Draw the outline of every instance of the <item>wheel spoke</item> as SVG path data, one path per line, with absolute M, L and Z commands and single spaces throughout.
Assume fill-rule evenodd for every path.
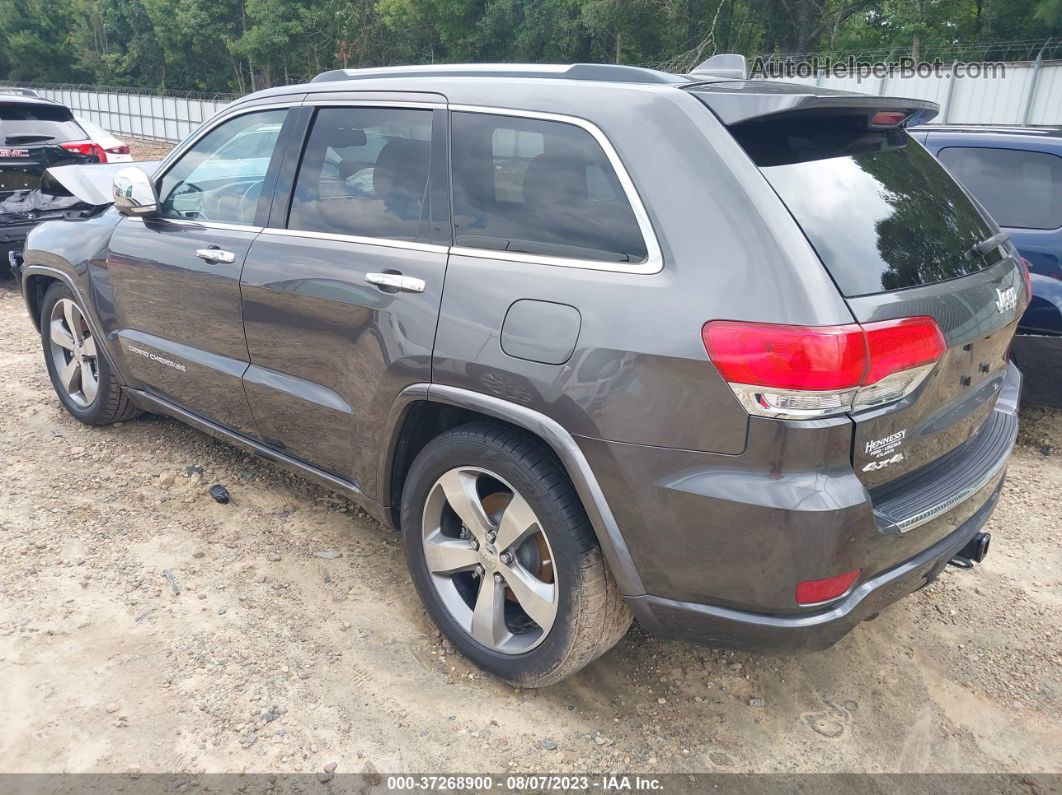
M 57 319 L 52 321 L 50 325 L 50 337 L 51 341 L 60 347 L 68 351 L 73 351 L 74 347 L 74 339 L 70 333 L 64 327 L 62 321 Z
M 499 523 L 496 540 L 496 546 L 500 552 L 517 545 L 527 537 L 531 530 L 538 527 L 536 516 L 525 499 L 515 492 L 503 513 Z
M 79 313 L 75 304 L 71 301 L 67 300 L 64 304 L 64 316 L 68 329 L 75 339 L 80 340 L 81 334 L 79 320 Z
M 82 344 L 82 352 L 83 356 L 95 358 L 97 354 L 95 339 L 91 334 L 87 334 L 84 338 Z
M 509 633 L 504 620 L 505 589 L 497 585 L 492 576 L 488 575 L 481 578 L 481 584 L 472 616 L 471 633 L 474 639 L 486 646 L 496 649 L 504 641 Z
M 471 569 L 479 562 L 480 556 L 477 550 L 472 547 L 468 540 L 451 538 L 436 531 L 433 535 L 425 539 L 424 550 L 428 570 L 435 574 L 451 574 Z
M 76 359 L 72 359 L 59 371 L 59 379 L 66 391 L 71 394 L 77 390 L 81 367 Z
M 91 403 L 96 396 L 98 389 L 98 378 L 92 371 L 91 367 L 87 363 L 83 363 L 80 368 L 81 376 L 81 390 L 86 403 Z
M 544 631 L 548 632 L 555 618 L 557 610 L 555 584 L 543 582 L 535 577 L 519 563 L 514 563 L 505 574 L 506 582 L 520 606 Z
M 494 530 L 487 517 L 480 499 L 476 491 L 476 482 L 478 477 L 476 474 L 459 470 L 450 470 L 439 481 L 449 504 L 469 531 L 481 544 L 485 543 L 485 534 Z

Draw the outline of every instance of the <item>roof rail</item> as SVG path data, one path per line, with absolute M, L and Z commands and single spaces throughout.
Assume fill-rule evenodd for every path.
M 688 78 L 640 67 L 606 64 L 577 63 L 572 65 L 548 64 L 451 64 L 421 65 L 332 70 L 319 74 L 312 79 L 311 83 L 390 77 L 472 76 L 487 77 L 547 78 L 611 82 L 670 84 L 689 82 Z

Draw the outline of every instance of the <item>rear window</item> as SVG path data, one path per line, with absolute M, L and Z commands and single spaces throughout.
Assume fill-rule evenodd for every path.
M 73 141 L 86 138 L 85 134 L 73 118 L 70 110 L 64 106 L 47 104 L 0 102 L 0 141 L 9 145 Z
M 818 117 L 749 122 L 729 129 L 760 169 L 795 218 L 844 295 L 857 296 L 924 285 L 968 275 L 988 267 L 995 259 L 965 256 L 975 244 L 994 234 L 987 222 L 945 169 L 904 131 L 867 131 L 853 117 Z
M 1062 227 L 1062 158 L 1049 153 L 1029 151 L 980 147 L 948 147 L 940 151 L 939 159 L 980 201 L 1000 225 L 1013 228 L 1054 229 Z

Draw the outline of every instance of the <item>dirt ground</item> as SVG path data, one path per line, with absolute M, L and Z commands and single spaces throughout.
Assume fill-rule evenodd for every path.
M 990 526 L 993 554 L 971 572 L 948 568 L 934 585 L 900 602 L 826 652 L 769 657 L 657 641 L 636 628 L 612 651 L 575 677 L 546 691 L 517 690 L 480 673 L 443 641 L 423 611 L 407 574 L 399 540 L 346 501 L 169 419 L 147 417 L 100 430 L 81 426 L 62 411 L 47 379 L 38 338 L 11 282 L 0 283 L 0 456 L 6 478 L 0 500 L 0 764 L 2 772 L 315 772 L 334 762 L 339 772 L 495 772 L 547 771 L 732 772 L 1062 772 L 1062 412 L 1028 411 L 1003 496 Z M 217 505 L 206 492 L 216 482 L 228 487 L 234 503 Z

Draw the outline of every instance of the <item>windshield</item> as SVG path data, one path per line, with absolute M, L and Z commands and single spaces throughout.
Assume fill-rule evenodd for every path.
M 994 235 L 992 229 L 947 171 L 903 130 L 869 131 L 849 117 L 819 117 L 750 122 L 729 128 L 790 210 L 845 296 L 864 295 L 934 283 L 974 273 L 995 262 L 979 255 L 966 256 L 975 244 Z

